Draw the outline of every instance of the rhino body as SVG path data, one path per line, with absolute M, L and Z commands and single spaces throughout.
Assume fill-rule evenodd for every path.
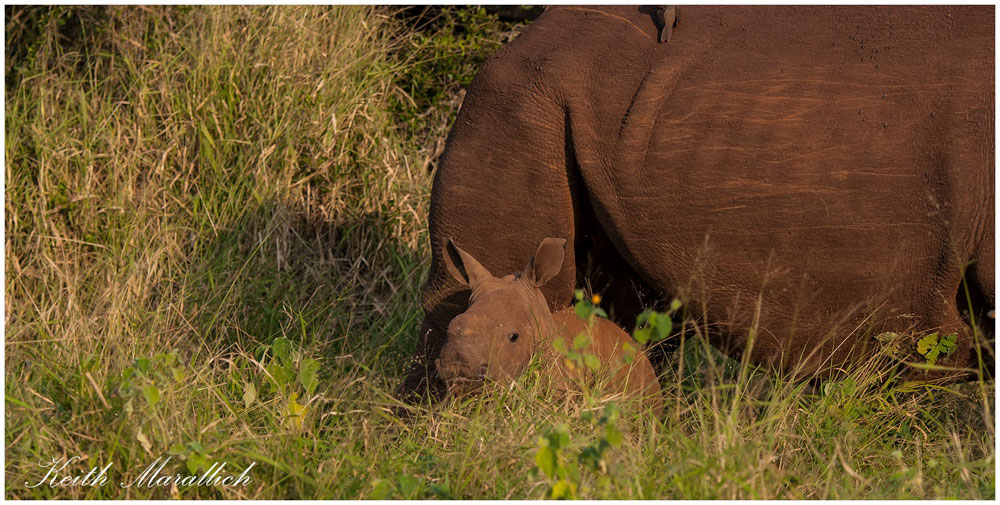
M 542 290 L 553 312 L 569 305 L 574 287 L 587 281 L 610 301 L 619 321 L 629 323 L 645 304 L 678 297 L 704 323 L 712 343 L 733 357 L 749 350 L 753 361 L 810 375 L 871 351 L 877 332 L 935 331 L 959 334 L 959 349 L 938 364 L 956 367 L 972 366 L 977 346 L 962 308 L 981 322 L 994 304 L 994 12 L 993 7 L 842 7 L 682 6 L 668 43 L 643 7 L 553 7 L 485 64 L 469 88 L 435 175 L 429 219 L 433 258 L 422 296 L 425 313 L 412 370 L 400 391 L 440 391 L 433 363 L 444 345 L 449 322 L 465 309 L 469 289 L 447 275 L 441 250 L 445 237 L 452 237 L 492 271 L 514 271 L 543 237 L 568 237 L 567 260 Z M 974 303 L 964 308 L 963 275 Z

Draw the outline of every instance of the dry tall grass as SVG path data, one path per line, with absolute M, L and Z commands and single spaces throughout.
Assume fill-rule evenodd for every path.
M 370 326 L 415 319 L 419 306 L 413 297 L 421 272 L 429 174 L 419 169 L 428 153 L 396 138 L 389 104 L 402 63 L 390 54 L 406 41 L 387 13 L 367 7 L 307 8 L 228 8 L 106 7 L 82 11 L 96 23 L 80 23 L 68 44 L 65 21 L 80 13 L 48 14 L 17 87 L 7 90 L 6 197 L 6 326 L 7 392 L 25 405 L 8 405 L 8 455 L 91 454 L 107 440 L 105 404 L 114 393 L 114 377 L 135 358 L 180 349 L 195 363 L 222 365 L 231 354 L 310 324 L 302 345 L 321 354 L 368 347 L 346 342 Z M 183 407 L 202 388 L 215 388 L 214 370 L 191 367 L 192 377 L 165 393 L 163 437 L 193 422 Z M 10 458 L 8 477 L 33 473 L 38 456 Z

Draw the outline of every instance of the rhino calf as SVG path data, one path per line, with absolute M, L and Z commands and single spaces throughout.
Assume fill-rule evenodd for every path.
M 453 277 L 472 290 L 467 310 L 453 319 L 447 328 L 447 340 L 434 366 L 451 394 L 460 394 L 479 388 L 486 379 L 508 384 L 522 374 L 532 357 L 539 351 L 556 375 L 552 379 L 557 388 L 570 390 L 581 380 L 594 380 L 594 374 L 585 367 L 570 367 L 566 360 L 557 358 L 552 345 L 553 340 L 562 338 L 568 347 L 578 334 L 587 333 L 590 343 L 579 352 L 597 355 L 608 378 L 608 390 L 626 395 L 643 395 L 645 405 L 658 414 L 662 411 L 662 401 L 656 376 L 648 359 L 640 352 L 634 352 L 634 359 L 627 363 L 625 357 L 637 346 L 623 330 L 607 319 L 597 318 L 590 325 L 576 316 L 572 307 L 552 314 L 540 288 L 560 271 L 564 257 L 565 239 L 546 238 L 522 272 L 496 278 L 473 257 L 447 239 L 444 249 L 445 265 Z
M 596 355 L 600 360 L 605 370 L 610 377 L 609 387 L 628 396 L 640 396 L 645 406 L 651 409 L 658 415 L 662 412 L 662 399 L 656 374 L 647 357 L 638 349 L 638 345 L 625 331 L 609 320 L 596 316 L 590 326 L 578 317 L 572 306 L 552 314 L 553 321 L 561 328 L 553 338 L 563 338 L 568 347 L 577 334 L 586 333 L 591 343 L 580 351 Z M 589 373 L 588 369 L 569 370 L 561 359 L 557 369 L 565 379 L 577 378 L 586 380 Z M 570 379 L 563 384 L 574 384 Z M 626 360 L 630 354 L 632 359 Z

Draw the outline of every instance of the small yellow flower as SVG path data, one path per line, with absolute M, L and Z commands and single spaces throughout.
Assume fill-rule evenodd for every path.
M 598 294 L 594 294 L 592 297 L 592 303 L 596 305 L 600 303 L 601 299 L 601 296 Z

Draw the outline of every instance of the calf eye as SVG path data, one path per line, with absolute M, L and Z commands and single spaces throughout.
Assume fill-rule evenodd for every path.
M 519 336 L 518 333 L 513 333 L 508 336 L 509 341 L 513 343 L 514 342 L 516 342 Z

